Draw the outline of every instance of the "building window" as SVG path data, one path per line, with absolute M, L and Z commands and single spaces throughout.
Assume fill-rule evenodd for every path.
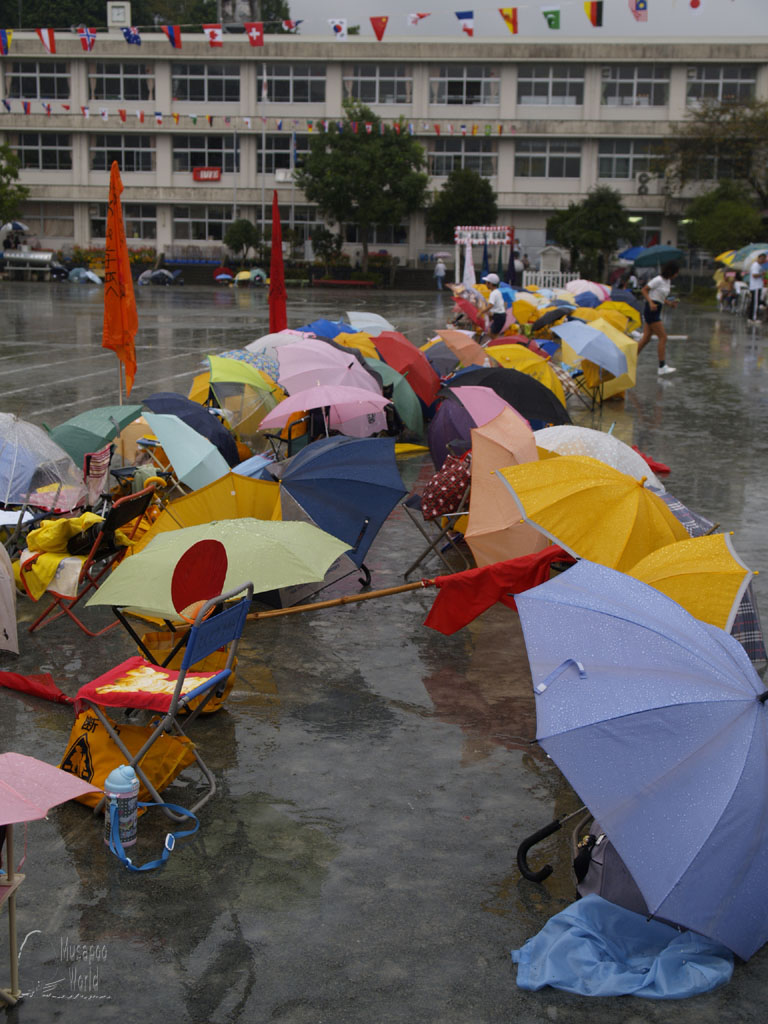
M 68 170 L 72 168 L 72 140 L 70 134 L 58 133 L 28 133 L 24 132 L 9 136 L 10 147 L 18 156 L 21 169 L 47 169 Z
M 172 65 L 172 94 L 175 101 L 204 102 L 235 102 L 240 100 L 240 69 L 237 63 L 201 63 L 176 64 Z
M 664 106 L 668 103 L 669 93 L 669 68 L 662 65 L 650 64 L 616 65 L 602 67 L 602 104 L 609 106 Z
M 90 138 L 90 151 L 91 169 L 95 171 L 109 171 L 113 161 L 117 161 L 122 172 L 149 172 L 154 170 L 155 160 L 154 139 L 144 135 L 97 134 Z
M 371 224 L 368 231 L 368 245 L 408 244 L 408 224 L 402 224 L 395 226 Z M 344 231 L 345 241 L 352 244 L 361 242 L 361 234 L 358 225 L 346 224 Z
M 598 158 L 598 177 L 612 179 L 633 179 L 640 173 L 653 173 L 654 161 L 661 154 L 661 145 L 658 141 L 629 139 L 604 139 L 599 141 Z
M 156 207 L 152 204 L 136 204 L 126 203 L 122 207 L 126 238 L 152 240 L 156 239 Z M 90 207 L 90 233 L 92 238 L 106 238 L 107 204 L 97 204 Z
M 154 74 L 147 65 L 136 63 L 108 63 L 98 62 L 89 67 L 89 95 L 91 100 L 144 101 L 154 98 Z
M 316 63 L 301 63 L 293 65 L 279 64 L 266 64 L 266 80 L 267 90 L 266 97 L 261 96 L 262 87 L 260 83 L 258 98 L 280 103 L 320 103 L 325 102 L 326 77 L 324 64 Z
M 232 205 L 222 206 L 200 206 L 174 206 L 173 211 L 173 230 L 174 240 L 207 241 L 222 241 L 226 230 L 232 221 Z
M 297 234 L 296 244 L 302 244 L 311 238 L 316 228 L 324 226 L 323 221 L 319 214 L 316 206 L 299 204 L 293 206 L 293 214 L 291 218 L 291 208 L 288 204 L 279 206 L 281 225 L 284 232 L 291 227 L 291 219 L 293 222 L 293 229 Z M 271 202 L 265 210 L 266 225 L 270 231 L 272 220 L 272 209 Z
M 582 105 L 584 90 L 584 66 L 577 64 L 534 64 L 520 66 L 518 74 L 518 103 L 526 105 Z
M 31 234 L 35 235 L 39 238 L 65 238 L 71 240 L 74 236 L 74 204 L 68 203 L 25 202 L 22 208 L 20 219 L 27 225 Z
M 293 133 L 281 133 L 264 135 L 264 146 L 262 150 L 260 137 L 258 138 L 257 173 L 274 174 L 277 169 L 283 169 L 287 170 L 301 165 L 304 155 L 309 151 L 310 145 L 309 135 L 297 135 Z
M 410 70 L 404 65 L 354 64 L 345 67 L 343 77 L 344 96 L 364 103 L 381 104 L 410 104 L 412 100 L 412 78 Z
M 691 171 L 691 180 L 706 181 L 722 181 L 729 178 L 743 178 L 744 170 L 743 161 L 737 157 L 715 154 L 699 157 Z
M 173 137 L 173 172 L 187 172 L 197 167 L 217 167 L 228 173 L 239 169 L 239 146 L 236 152 L 236 143 L 234 134 L 222 135 L 181 135 Z
M 522 177 L 553 178 L 579 178 L 581 171 L 581 142 L 536 140 L 518 140 L 515 145 L 515 175 Z
M 68 99 L 70 95 L 70 80 L 67 63 L 56 61 L 13 61 L 6 71 L 6 98 L 37 99 Z
M 651 213 L 628 213 L 639 229 L 640 233 L 640 242 L 635 244 L 640 244 L 647 247 L 648 246 L 660 244 L 662 225 L 662 214 L 655 212 Z M 627 241 L 626 245 L 627 247 L 631 244 Z M 624 248 L 623 244 L 620 248 Z
M 431 71 L 429 83 L 430 89 L 430 103 L 440 105 L 468 105 L 472 104 L 499 105 L 499 77 L 496 69 L 477 64 L 457 65 L 438 66 Z
M 493 140 L 485 138 L 456 137 L 435 139 L 428 156 L 430 176 L 445 176 L 458 169 L 472 170 L 484 177 L 493 177 L 497 170 L 497 159 L 496 144 Z
M 687 103 L 691 105 L 701 101 L 726 102 L 735 102 L 753 99 L 755 95 L 756 79 L 756 70 L 754 66 L 747 65 L 728 64 L 724 65 L 701 65 L 688 67 Z

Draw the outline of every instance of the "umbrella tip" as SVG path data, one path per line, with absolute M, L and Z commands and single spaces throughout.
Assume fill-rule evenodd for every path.
M 638 482 L 640 486 L 645 486 L 646 481 L 648 480 L 648 476 L 643 476 Z

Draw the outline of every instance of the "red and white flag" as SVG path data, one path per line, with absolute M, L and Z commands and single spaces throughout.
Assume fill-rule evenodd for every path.
M 42 44 L 47 51 L 52 54 L 56 54 L 55 36 L 53 28 L 37 28 L 36 32 Z
M 382 41 L 389 20 L 388 16 L 372 16 L 370 19 L 374 32 L 378 41 Z
M 244 26 L 250 45 L 256 47 L 260 47 L 264 45 L 264 29 L 263 22 L 246 22 Z
M 83 26 L 79 26 L 77 30 L 81 43 L 82 49 L 87 52 L 92 51 L 96 40 L 96 29 Z
M 222 47 L 223 43 L 222 34 L 222 24 L 204 24 L 202 27 L 205 35 L 211 47 Z
M 420 23 L 424 19 L 429 16 L 430 12 L 425 13 L 411 13 L 407 15 L 408 24 L 414 26 Z
M 462 32 L 466 33 L 468 36 L 472 37 L 474 33 L 474 25 L 473 10 L 466 10 L 464 11 L 458 11 L 454 13 L 460 23 Z

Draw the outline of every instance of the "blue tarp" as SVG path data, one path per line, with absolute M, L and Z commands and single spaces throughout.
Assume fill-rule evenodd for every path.
M 540 932 L 512 954 L 513 962 L 518 964 L 517 984 L 522 989 L 537 990 L 549 986 L 577 994 L 602 997 L 633 994 L 648 999 L 679 999 L 707 992 L 729 981 L 733 971 L 733 954 L 722 945 L 690 931 L 681 931 L 613 904 L 596 895 L 589 895 L 552 917 Z

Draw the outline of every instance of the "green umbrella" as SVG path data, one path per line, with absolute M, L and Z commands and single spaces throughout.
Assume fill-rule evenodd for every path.
M 128 424 L 142 415 L 142 405 L 129 404 L 98 407 L 76 415 L 50 431 L 51 438 L 72 457 L 78 467 L 82 467 L 85 454 L 97 451 L 114 439 Z
M 211 384 L 220 383 L 233 383 L 246 384 L 258 391 L 272 392 L 275 388 L 274 382 L 267 379 L 259 370 L 242 360 L 212 355 L 207 357 L 210 367 L 210 375 Z
M 230 468 L 223 456 L 212 443 L 175 415 L 144 412 L 144 417 L 149 427 L 164 451 L 178 480 L 194 490 L 211 483 L 228 473 Z
M 650 267 L 660 265 L 668 261 L 679 260 L 683 258 L 684 254 L 682 250 L 673 246 L 663 245 L 655 245 L 647 248 L 633 260 L 635 267 Z
M 330 565 L 350 547 L 310 523 L 245 519 L 216 521 L 159 534 L 141 551 L 124 559 L 88 601 L 88 605 L 107 605 L 136 608 L 148 614 L 172 618 L 193 603 L 232 589 L 246 582 L 253 582 L 256 593 L 322 580 Z
M 423 436 L 424 432 L 424 425 L 421 404 L 406 377 L 395 370 L 381 360 L 365 357 L 366 364 L 381 377 L 384 386 L 393 385 L 392 401 L 404 424 L 416 435 Z

